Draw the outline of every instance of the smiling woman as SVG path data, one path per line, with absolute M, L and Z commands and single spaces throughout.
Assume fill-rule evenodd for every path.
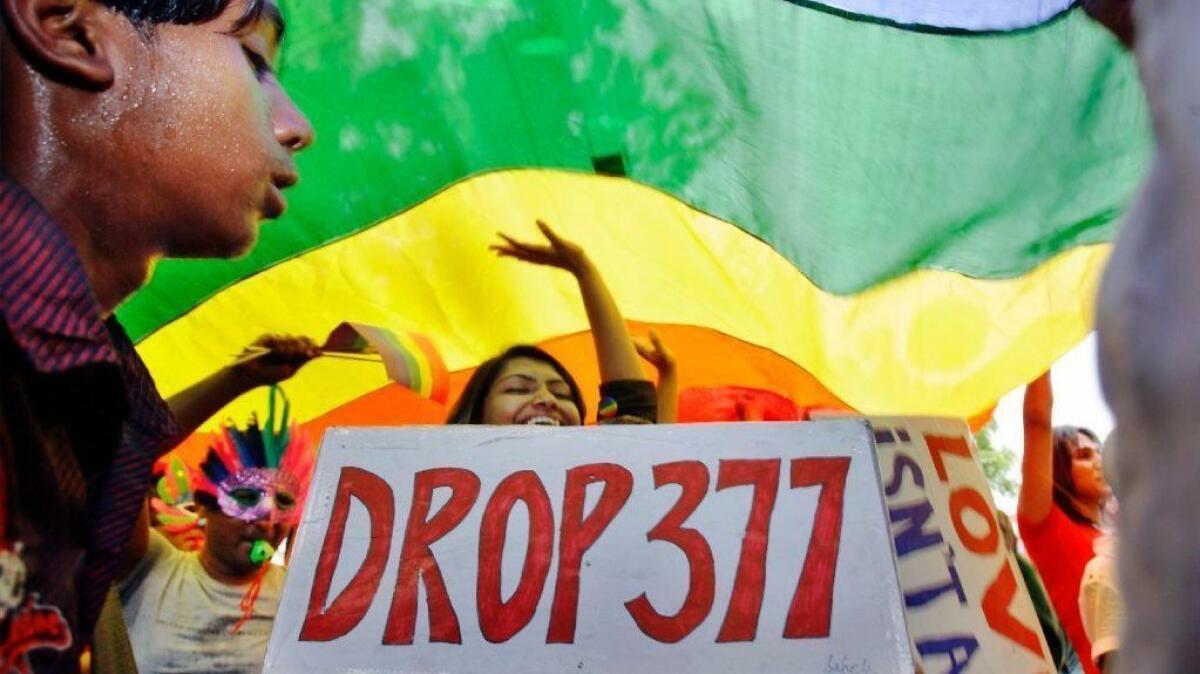
M 597 421 L 643 423 L 656 421 L 656 402 L 653 384 L 644 378 L 635 348 L 618 308 L 600 274 L 580 246 L 560 236 L 540 220 L 537 225 L 549 243 L 544 245 L 521 242 L 503 234 L 504 243 L 491 247 L 500 256 L 567 270 L 576 278 L 582 295 L 595 345 L 601 380 L 601 399 Z M 517 345 L 483 363 L 470 378 L 446 421 L 451 424 L 527 424 L 557 426 L 582 424 L 586 416 L 586 407 L 579 386 L 565 366 L 545 351 L 535 346 Z
M 448 419 L 451 424 L 509 424 L 580 425 L 586 414 L 586 405 L 576 381 L 560 362 L 536 346 L 518 345 L 483 363 L 469 381 Z

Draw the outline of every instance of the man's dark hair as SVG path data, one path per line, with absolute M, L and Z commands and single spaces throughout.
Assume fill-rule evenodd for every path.
M 149 29 L 158 24 L 198 24 L 213 20 L 223 12 L 232 0 L 99 0 L 102 4 L 127 16 L 138 28 Z M 266 0 L 249 0 L 244 14 L 240 17 L 235 25 L 235 29 L 240 29 L 259 20 L 267 9 Z

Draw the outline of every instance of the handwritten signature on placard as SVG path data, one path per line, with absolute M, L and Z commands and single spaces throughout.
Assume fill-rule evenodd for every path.
M 866 658 L 858 659 L 853 659 L 845 655 L 838 656 L 830 655 L 827 658 L 824 669 L 822 670 L 823 674 L 870 674 L 874 671 L 871 665 L 870 660 Z

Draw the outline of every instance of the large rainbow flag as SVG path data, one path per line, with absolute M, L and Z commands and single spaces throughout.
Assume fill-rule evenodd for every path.
M 592 390 L 597 376 L 585 314 L 569 275 L 494 257 L 486 249 L 497 230 L 532 239 L 537 217 L 587 247 L 637 332 L 653 326 L 680 355 L 684 389 L 760 389 L 803 406 L 850 407 L 874 414 L 977 415 L 1070 348 L 1091 329 L 1093 296 L 1116 223 L 1146 170 L 1151 140 L 1147 115 L 1132 58 L 1067 0 L 326 0 L 283 0 L 289 28 L 279 67 L 283 82 L 317 127 L 318 143 L 299 158 L 303 178 L 282 221 L 265 225 L 255 252 L 239 261 L 169 261 L 119 312 L 166 395 L 218 368 L 262 331 L 293 332 L 320 338 L 344 320 L 424 333 L 437 345 L 450 372 L 451 401 L 475 365 L 513 342 L 539 343 L 560 355 Z M 379 364 L 320 359 L 287 386 L 295 408 L 316 424 L 438 422 L 446 408 L 391 384 Z

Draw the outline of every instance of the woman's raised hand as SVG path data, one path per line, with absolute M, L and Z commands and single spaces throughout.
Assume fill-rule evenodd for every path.
M 501 257 L 509 257 L 534 264 L 556 267 L 577 274 L 588 266 L 588 259 L 582 247 L 575 243 L 560 237 L 545 221 L 538 220 L 537 225 L 548 243 L 537 243 L 523 242 L 503 233 L 497 233 L 504 240 L 504 244 L 495 244 L 489 247 Z

